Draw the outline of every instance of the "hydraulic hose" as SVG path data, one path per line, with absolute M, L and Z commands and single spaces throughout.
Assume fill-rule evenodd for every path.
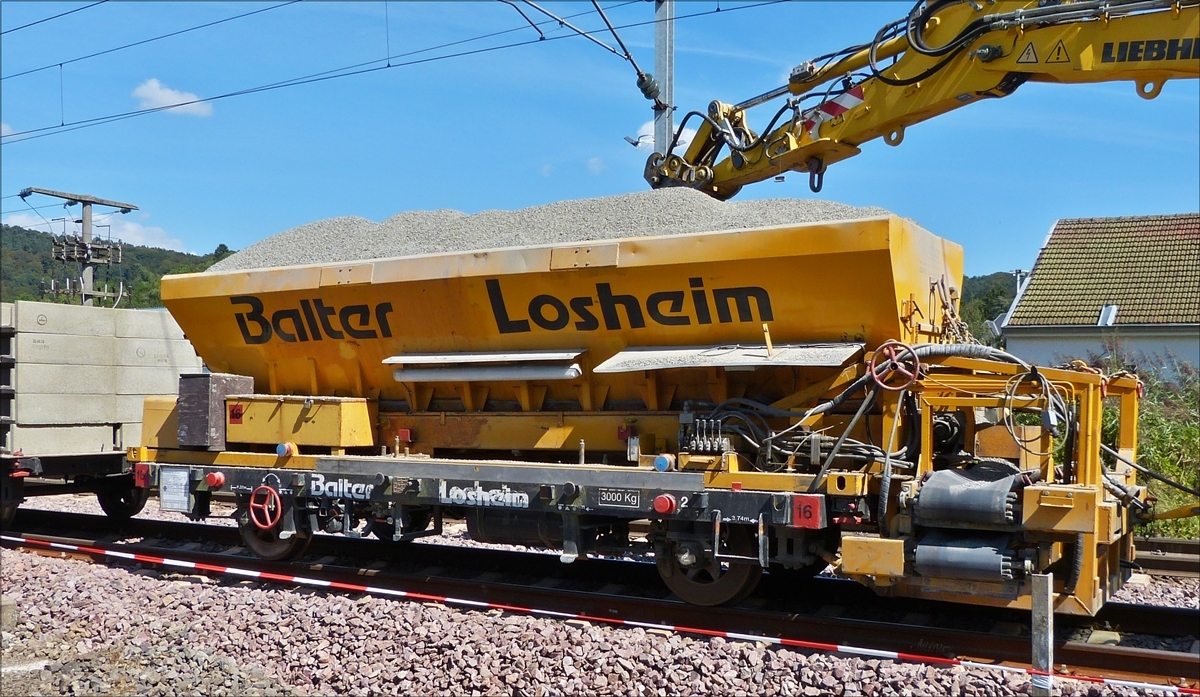
M 868 392 L 858 410 L 839 438 L 814 479 L 808 489 L 809 493 L 815 492 L 847 438 L 872 403 L 878 391 L 878 387 Z
M 883 471 L 880 486 L 880 490 L 877 508 L 877 520 L 881 537 L 889 537 L 887 518 L 888 503 L 890 492 L 890 484 L 892 476 L 892 466 L 891 449 L 894 444 L 900 420 L 900 412 L 903 407 L 906 391 L 902 391 L 897 401 L 897 412 L 893 422 L 893 426 L 887 443 L 884 449 L 885 454 Z
M 1079 581 L 1082 574 L 1086 545 L 1085 547 L 1086 537 L 1082 532 L 1076 535 L 1074 555 L 1070 575 L 1065 581 L 1064 586 L 1071 594 L 1075 593 Z
M 771 418 L 803 419 L 813 415 L 825 413 L 838 407 L 869 382 L 869 376 L 864 375 L 853 382 L 844 390 L 829 401 L 821 404 L 805 412 L 798 412 L 779 409 L 752 400 L 741 398 L 734 398 L 724 401 L 713 410 L 712 414 L 713 418 L 724 412 L 732 412 L 739 408 L 751 409 Z M 776 436 L 788 431 L 780 431 Z
M 1030 364 L 1012 354 L 993 347 L 976 344 L 921 344 L 913 347 L 914 352 L 919 358 L 932 357 L 961 357 L 1012 363 L 1030 369 Z
M 1167 478 L 1121 455 L 1115 450 L 1106 445 L 1100 444 L 1101 449 L 1116 458 L 1129 465 L 1138 471 L 1154 479 L 1194 496 L 1200 497 L 1200 491 L 1191 488 Z

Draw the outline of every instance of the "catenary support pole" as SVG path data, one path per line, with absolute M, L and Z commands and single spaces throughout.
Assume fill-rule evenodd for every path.
M 1053 606 L 1053 573 L 1032 575 L 1032 632 L 1032 696 L 1037 697 L 1051 697 L 1053 693 L 1053 644 L 1054 640 L 1053 623 L 1054 619 Z
M 674 20 L 675 14 L 675 0 L 655 0 L 655 77 L 660 87 L 660 101 L 667 106 L 662 109 L 655 108 L 654 129 L 654 152 L 666 153 L 674 132 L 673 121 Z
M 94 268 L 99 263 L 107 264 L 119 263 L 119 258 L 114 262 L 111 253 L 113 244 L 104 242 L 93 245 L 92 226 L 93 204 L 117 209 L 123 214 L 139 209 L 136 205 L 100 198 L 85 194 L 78 194 L 36 187 L 28 187 L 20 191 L 19 195 L 23 200 L 35 193 L 65 200 L 68 206 L 82 203 L 82 252 L 74 245 L 64 252 L 63 261 L 81 263 L 82 269 L 80 292 L 84 305 L 92 306 L 96 297 L 118 298 L 119 295 L 105 291 L 97 293 L 94 288 Z
M 85 263 L 82 270 L 81 287 L 81 294 L 84 306 L 94 306 L 94 300 L 92 295 L 94 283 L 94 266 Z M 82 240 L 84 245 L 90 246 L 92 239 L 92 203 L 85 200 L 82 204 Z

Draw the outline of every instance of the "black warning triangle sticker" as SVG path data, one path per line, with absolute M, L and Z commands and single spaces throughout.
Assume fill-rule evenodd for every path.
M 1037 64 L 1039 61 L 1036 51 L 1032 42 L 1030 42 L 1015 62 L 1019 64 Z
M 1070 63 L 1071 61 L 1063 40 L 1060 39 L 1045 62 L 1048 64 L 1055 63 Z

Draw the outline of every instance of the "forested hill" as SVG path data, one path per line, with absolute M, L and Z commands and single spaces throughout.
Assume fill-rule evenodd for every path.
M 3 225 L 0 229 L 0 300 L 7 302 L 18 300 L 37 300 L 68 303 L 75 302 L 65 296 L 41 295 L 40 285 L 53 279 L 60 285 L 66 277 L 77 278 L 81 274 L 76 264 L 67 265 L 52 258 L 52 238 L 50 234 L 17 226 Z M 159 280 L 164 274 L 202 271 L 232 252 L 222 244 L 212 253 L 201 256 L 158 248 L 127 244 L 122 247 L 122 263 L 108 268 L 98 267 L 95 273 L 95 287 L 102 289 L 106 281 L 113 292 L 124 281 L 126 297 L 121 301 L 120 307 L 160 307 Z
M 1011 272 L 998 272 L 984 276 L 965 277 L 963 292 L 960 308 L 960 315 L 970 326 L 973 335 L 983 343 L 995 343 L 990 331 L 986 328 L 985 320 L 994 320 L 1002 313 L 1006 312 L 1015 296 L 1016 290 L 1016 280 Z

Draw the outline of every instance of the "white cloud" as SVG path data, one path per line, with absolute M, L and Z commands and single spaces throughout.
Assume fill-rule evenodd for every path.
M 653 135 L 654 137 L 654 121 L 652 120 L 643 124 L 637 131 L 638 143 L 637 147 L 641 150 L 653 150 L 654 146 Z M 681 153 L 686 149 L 696 134 L 696 129 L 690 128 L 684 128 L 682 133 L 680 134 L 679 141 L 676 146 L 675 153 Z
M 145 226 L 139 223 L 128 220 L 118 215 L 110 218 L 108 223 L 111 227 L 111 235 L 113 239 L 120 239 L 126 243 L 168 249 L 183 252 L 188 252 L 182 240 L 172 236 L 162 228 L 155 226 Z
M 23 227 L 29 229 L 37 230 L 47 232 L 51 231 L 50 226 L 40 217 L 34 213 L 30 212 L 28 213 L 22 212 L 9 215 L 3 218 L 3 224 Z M 61 233 L 63 229 L 61 221 L 54 224 L 54 233 Z
M 200 99 L 196 94 L 173 89 L 165 86 L 156 78 L 151 78 L 137 87 L 131 94 L 140 100 L 139 108 L 146 109 L 164 107 L 177 104 L 182 105 L 171 109 L 176 113 L 200 116 L 210 116 L 213 110 L 211 104 L 207 102 L 200 102 L 185 104 Z
M 539 173 L 544 177 L 549 177 L 554 170 L 554 166 L 550 164 L 544 164 Z
M 587 162 L 587 169 L 593 174 L 600 174 L 606 167 L 604 161 L 599 157 L 592 157 Z
M 109 217 L 101 216 L 93 228 L 93 234 L 98 237 L 111 238 L 125 243 L 188 252 L 182 240 L 172 236 L 160 227 L 143 225 L 128 219 L 118 214 Z M 54 222 L 52 226 L 35 213 L 20 212 L 5 216 L 2 223 L 61 235 L 64 231 L 62 221 Z M 76 234 L 81 231 L 81 226 L 74 224 L 66 226 L 66 232 Z
M 7 136 L 14 132 L 14 131 L 8 124 L 4 123 L 0 123 L 0 136 Z

